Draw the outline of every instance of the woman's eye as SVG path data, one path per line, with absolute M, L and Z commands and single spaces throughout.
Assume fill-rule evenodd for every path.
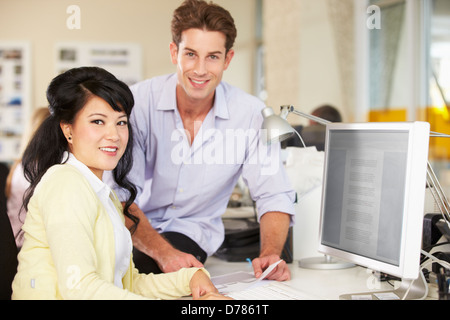
M 127 126 L 128 122 L 126 121 L 119 121 L 118 124 L 120 126 Z
M 103 121 L 101 120 L 93 120 L 92 123 L 99 125 L 103 124 Z

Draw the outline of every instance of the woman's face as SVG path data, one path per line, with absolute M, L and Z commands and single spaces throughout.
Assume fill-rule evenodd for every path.
M 88 101 L 81 111 L 77 115 L 73 124 L 67 124 L 61 123 L 62 130 L 68 141 L 70 150 L 78 160 L 85 164 L 100 180 L 105 170 L 114 170 L 126 149 L 129 137 L 128 124 L 128 119 L 126 113 L 114 111 L 110 105 L 104 100 L 96 96 L 92 96 Z

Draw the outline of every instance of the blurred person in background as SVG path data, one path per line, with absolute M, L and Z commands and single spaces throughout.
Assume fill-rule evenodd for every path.
M 40 107 L 34 111 L 29 121 L 29 125 L 22 138 L 20 157 L 14 161 L 10 169 L 6 182 L 5 192 L 7 199 L 7 211 L 16 240 L 16 244 L 19 250 L 23 243 L 23 235 L 21 231 L 22 226 L 25 219 L 26 213 L 23 206 L 23 199 L 25 191 L 29 187 L 29 183 L 25 178 L 22 166 L 22 154 L 37 129 L 41 124 L 50 114 L 48 107 Z

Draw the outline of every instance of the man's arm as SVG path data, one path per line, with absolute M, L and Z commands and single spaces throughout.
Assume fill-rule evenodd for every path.
M 268 212 L 261 217 L 260 224 L 261 249 L 259 258 L 254 259 L 252 263 L 254 269 L 255 277 L 259 277 L 267 267 L 280 260 L 280 258 L 284 245 L 286 241 L 290 224 L 290 215 L 280 212 Z M 290 271 L 285 261 L 282 261 L 267 278 L 272 280 L 285 281 L 290 280 Z
M 139 250 L 154 259 L 164 273 L 175 272 L 182 268 L 197 267 L 203 267 L 203 264 L 198 261 L 193 255 L 182 252 L 176 249 L 153 228 L 145 215 L 139 207 L 134 203 L 130 208 L 130 212 L 140 220 L 135 232 L 132 237 L 133 245 Z M 126 218 L 126 227 L 131 227 L 133 223 L 130 219 Z

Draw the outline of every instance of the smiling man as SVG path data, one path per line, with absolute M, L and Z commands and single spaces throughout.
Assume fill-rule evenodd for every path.
M 261 254 L 252 262 L 257 277 L 271 264 L 279 260 L 289 227 L 293 221 L 295 194 L 290 185 L 279 159 L 279 146 L 266 147 L 260 142 L 259 133 L 263 119 L 261 114 L 264 104 L 256 98 L 222 81 L 223 72 L 229 67 L 234 55 L 233 45 L 237 34 L 233 19 L 228 11 L 217 5 L 197 0 L 188 0 L 175 10 L 172 22 L 173 41 L 170 45 L 171 59 L 177 70 L 176 74 L 158 77 L 141 82 L 131 88 L 136 102 L 131 119 L 135 135 L 134 166 L 128 177 L 136 184 L 139 196 L 134 207 L 134 214 L 140 217 L 141 221 L 133 237 L 135 265 L 142 272 L 171 272 L 184 267 L 201 267 L 205 260 L 219 248 L 224 239 L 224 228 L 221 217 L 225 211 L 230 197 L 238 179 L 242 175 L 256 204 L 261 228 Z M 283 261 L 269 277 L 278 280 L 286 280 L 291 277 L 287 265 Z

